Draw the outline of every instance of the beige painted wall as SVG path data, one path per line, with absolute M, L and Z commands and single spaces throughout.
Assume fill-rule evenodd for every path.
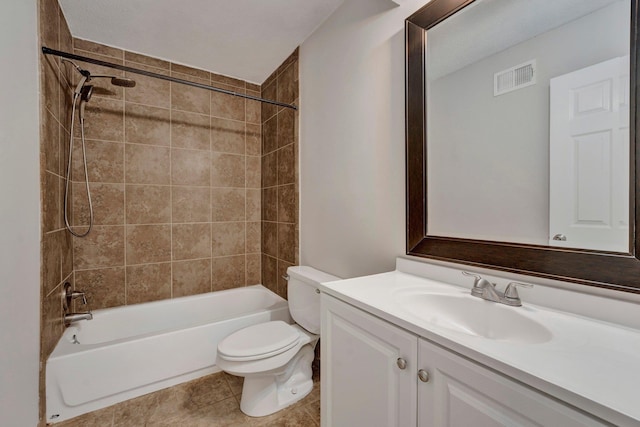
M 393 270 L 396 257 L 405 253 L 404 80 L 404 20 L 427 1 L 423 0 L 405 0 L 398 5 L 388 0 L 348 0 L 300 46 L 301 111 L 300 116 L 301 225 L 300 232 L 301 263 L 345 278 Z

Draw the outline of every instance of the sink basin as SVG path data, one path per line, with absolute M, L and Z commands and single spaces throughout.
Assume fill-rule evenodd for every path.
M 540 343 L 548 341 L 552 338 L 551 332 L 542 325 L 519 311 L 525 309 L 521 307 L 511 307 L 501 304 L 487 301 L 465 294 L 438 294 L 414 292 L 403 292 L 396 295 L 398 302 L 404 310 L 437 327 L 464 334 L 498 340 L 520 343 Z

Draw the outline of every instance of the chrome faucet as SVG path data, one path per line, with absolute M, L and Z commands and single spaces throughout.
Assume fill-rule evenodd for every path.
M 516 282 L 510 282 L 503 293 L 496 289 L 496 285 L 478 275 L 464 271 L 461 273 L 466 276 L 470 276 L 475 278 L 473 287 L 471 291 L 471 295 L 485 300 L 499 303 L 511 306 L 521 306 L 522 303 L 517 291 L 517 286 L 529 288 L 533 288 L 533 285 Z
M 90 310 L 89 312 L 79 313 L 69 313 L 64 315 L 64 320 L 65 326 L 67 326 L 71 325 L 71 324 L 81 320 L 92 320 L 93 316 Z
M 64 286 L 62 298 L 63 298 L 64 318 L 64 323 L 66 327 L 73 323 L 82 320 L 92 320 L 93 316 L 91 310 L 86 311 L 88 312 L 71 313 L 67 313 L 71 306 L 71 302 L 76 299 L 81 298 L 83 305 L 88 305 L 86 297 L 85 292 L 79 291 L 72 291 L 70 283 L 65 283 Z

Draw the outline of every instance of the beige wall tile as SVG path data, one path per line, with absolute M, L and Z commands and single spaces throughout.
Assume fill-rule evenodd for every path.
M 210 111 L 210 91 L 205 89 L 198 88 L 177 83 L 171 83 L 171 105 L 172 109 L 198 113 L 209 115 Z
M 95 268 L 121 266 L 124 265 L 124 226 L 94 226 L 89 235 L 83 238 L 73 238 L 74 265 L 75 269 L 91 269 Z
M 215 258 L 212 259 L 212 290 L 214 291 L 227 289 L 244 286 L 245 284 L 245 255 L 243 255 Z
M 93 208 L 95 225 L 122 225 L 124 222 L 124 184 L 92 183 L 90 186 L 90 191 Z M 73 224 L 76 226 L 84 226 L 89 224 L 89 208 L 88 201 L 86 197 L 86 187 L 85 183 L 79 182 L 73 182 Z
M 295 262 L 297 247 L 297 233 L 295 224 L 278 223 L 277 240 L 278 249 L 277 256 L 279 260 L 286 261 L 293 264 Z
M 62 51 L 71 52 L 73 51 L 73 38 L 70 31 L 68 24 L 60 8 L 59 13 L 60 35 L 59 33 L 60 41 L 60 48 Z
M 151 264 L 128 266 L 126 270 L 127 280 L 126 292 L 127 304 L 133 304 L 158 300 L 171 298 L 171 263 L 162 263 L 160 264 Z
M 125 144 L 125 174 L 127 183 L 138 184 L 154 184 L 161 185 L 170 183 L 170 149 L 165 147 L 149 146 L 133 144 Z
M 60 93 L 59 70 L 56 60 L 52 56 L 45 55 L 42 62 L 42 67 L 41 80 L 43 96 L 43 106 L 58 119 L 60 116 L 59 106 L 60 104 Z
M 265 81 L 261 91 L 263 99 L 273 100 L 277 100 L 277 87 L 275 79 L 270 82 Z M 261 108 L 261 119 L 263 123 L 275 115 L 278 111 L 278 107 L 274 105 L 266 103 L 262 103 Z
M 171 225 L 132 225 L 126 227 L 126 257 L 127 265 L 170 261 L 171 257 Z
M 250 123 L 261 124 L 261 102 L 248 99 L 246 101 L 245 122 Z M 250 95 L 258 98 L 262 97 L 259 91 L 247 91 L 247 95 Z
M 261 217 L 261 189 L 246 189 L 246 221 L 260 221 Z
M 261 254 L 257 253 L 252 254 L 246 254 L 246 282 L 247 286 L 258 284 L 261 284 Z
M 262 186 L 263 188 L 267 187 L 271 187 L 277 185 L 277 152 L 272 152 L 262 156 L 261 174 Z
M 245 120 L 245 100 L 244 98 L 213 91 L 211 93 L 211 115 L 215 117 L 236 120 L 244 122 Z M 245 93 L 244 89 L 219 84 L 215 84 L 215 87 L 237 93 Z
M 41 144 L 40 149 L 41 161 L 45 170 L 56 174 L 61 175 L 60 170 L 60 127 L 59 123 L 52 113 L 48 111 L 44 111 L 44 113 L 41 117 Z
M 246 123 L 246 145 L 245 154 L 253 156 L 260 156 L 261 154 L 262 144 L 261 125 L 257 124 Z
M 60 214 L 62 209 L 60 201 L 61 199 L 61 183 L 62 179 L 60 177 L 49 172 L 46 172 L 42 177 L 43 182 L 41 186 L 42 190 L 41 199 L 42 197 L 42 224 L 44 233 L 59 229 L 61 227 Z
M 42 236 L 41 253 L 41 258 L 42 262 L 41 267 L 41 277 L 43 293 L 45 295 L 51 292 L 54 288 L 60 284 L 62 278 L 61 273 L 62 256 L 61 249 L 61 235 L 64 231 L 55 231 L 57 232 L 47 233 Z
M 273 222 L 262 221 L 262 252 L 273 257 L 278 257 L 278 239 L 277 235 L 278 227 L 278 223 Z
M 278 183 L 279 185 L 288 184 L 292 184 L 296 182 L 296 165 L 297 161 L 296 150 L 296 144 L 291 144 L 282 148 L 277 151 L 277 163 Z
M 278 221 L 281 222 L 296 223 L 298 219 L 298 203 L 297 192 L 294 184 L 287 184 L 289 185 L 278 186 Z
M 210 150 L 210 117 L 206 115 L 177 111 L 173 111 L 171 119 L 171 139 L 172 147 L 205 150 Z
M 211 291 L 211 259 L 199 259 L 201 260 L 177 261 L 172 263 L 172 293 L 174 298 L 179 297 L 203 293 Z
M 244 188 L 245 184 L 245 156 L 239 155 L 213 152 L 211 155 L 212 166 L 211 175 L 211 187 L 231 187 Z
M 51 354 L 64 330 L 62 302 L 61 296 L 62 288 L 58 287 L 49 294 L 45 296 L 42 305 L 42 309 L 41 352 L 45 360 Z
M 57 0 L 39 0 L 40 16 L 41 21 L 40 26 L 41 30 L 40 37 L 42 44 L 47 47 L 54 49 L 59 49 L 59 6 Z
M 174 185 L 205 186 L 209 185 L 211 173 L 211 164 L 209 152 L 205 152 L 197 150 L 171 149 L 171 183 Z
M 74 48 L 107 56 L 110 56 L 114 58 L 122 59 L 124 56 L 123 50 L 86 40 L 75 38 L 74 41 Z
M 119 143 L 103 141 L 85 140 L 87 165 L 90 182 L 97 182 L 120 183 L 124 182 L 124 153 L 125 147 L 123 143 Z M 74 138 L 73 165 L 73 181 L 85 181 L 82 156 L 82 144 L 79 138 Z
M 261 156 L 246 156 L 246 188 L 253 188 L 257 189 L 261 188 Z
M 297 61 L 290 65 L 279 74 L 277 80 L 277 98 L 279 102 L 288 103 L 293 103 L 298 97 L 298 84 Z
M 131 103 L 125 103 L 125 141 L 133 143 L 167 146 L 170 146 L 170 111 L 167 109 Z
M 207 258 L 211 257 L 211 228 L 210 224 L 178 224 L 173 226 L 172 233 L 172 252 L 173 260 L 181 260 Z
M 210 187 L 190 187 L 176 186 L 171 188 L 172 194 L 172 219 L 174 223 L 197 222 L 207 222 L 211 221 L 211 216 Z
M 276 279 L 278 283 L 277 286 L 277 293 L 283 298 L 288 299 L 288 282 L 282 277 L 286 275 L 288 267 L 292 266 L 293 264 L 287 262 L 282 260 L 278 259 L 277 264 L 277 268 Z
M 270 187 L 262 190 L 262 198 L 261 202 L 262 214 L 262 221 L 277 221 L 278 217 L 278 187 Z
M 235 88 L 244 88 L 250 86 L 255 86 L 242 80 L 218 74 L 211 73 L 211 79 L 212 85 L 216 86 L 220 86 L 219 84 L 230 86 L 232 86 Z M 255 88 L 251 90 L 256 90 Z
M 262 284 L 269 289 L 274 292 L 278 293 L 277 272 L 277 259 L 263 253 L 261 261 L 262 275 Z
M 246 222 L 246 253 L 248 254 L 261 252 L 261 232 L 262 222 Z
M 147 224 L 170 223 L 172 214 L 171 207 L 171 188 L 167 186 L 137 185 L 126 185 L 126 224 Z
M 277 116 L 273 116 L 273 117 L 264 122 L 262 128 L 262 154 L 264 155 L 270 153 L 274 151 L 278 148 L 278 132 L 277 128 L 278 124 L 277 120 Z
M 145 55 L 127 51 L 124 51 L 124 57 L 125 61 L 129 61 L 137 63 L 137 67 L 141 64 L 149 66 L 163 69 L 168 70 L 170 69 L 170 63 L 167 61 Z
M 211 205 L 212 221 L 244 221 L 246 216 L 245 211 L 245 190 L 241 188 L 211 188 Z
M 215 117 L 211 117 L 211 151 L 230 153 L 243 154 L 245 153 L 245 123 L 241 121 L 228 120 Z
M 245 236 L 246 228 L 244 222 L 220 222 L 220 223 L 211 223 L 212 256 L 216 257 L 243 254 L 245 253 Z
M 132 73 L 125 73 L 125 77 L 136 81 L 136 86 L 132 88 L 125 88 L 124 92 L 126 101 L 131 102 L 165 108 L 170 108 L 171 104 L 170 89 L 170 82 L 163 80 Z M 153 72 L 159 74 L 166 75 L 167 71 L 157 68 L 145 66 L 135 63 L 125 62 L 126 65 L 146 71 Z
M 210 81 L 211 77 L 211 73 L 208 71 L 175 63 L 171 63 L 171 70 L 172 74 L 178 73 L 183 74 L 201 79 Z
M 73 262 L 73 241 L 74 237 L 70 233 L 63 229 L 59 232 L 60 234 L 61 259 L 62 267 L 62 278 L 67 277 L 72 274 L 74 269 Z
M 294 131 L 295 123 L 295 111 L 289 108 L 285 108 L 278 113 L 277 118 L 277 147 L 280 148 L 293 143 L 295 140 L 295 135 Z
M 124 139 L 124 105 L 121 100 L 117 100 L 99 97 L 92 97 L 91 101 L 86 104 L 85 113 L 85 138 L 103 140 L 122 142 Z M 79 126 L 77 126 L 75 132 L 76 137 L 80 136 Z
M 76 271 L 75 276 L 76 289 L 85 292 L 86 297 L 91 310 L 120 306 L 125 304 L 125 267 L 110 268 L 87 270 L 80 270 Z

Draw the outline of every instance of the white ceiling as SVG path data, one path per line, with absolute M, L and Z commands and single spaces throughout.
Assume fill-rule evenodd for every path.
M 344 0 L 143 0 L 60 0 L 60 4 L 74 37 L 88 40 L 241 79 L 260 85 Z

